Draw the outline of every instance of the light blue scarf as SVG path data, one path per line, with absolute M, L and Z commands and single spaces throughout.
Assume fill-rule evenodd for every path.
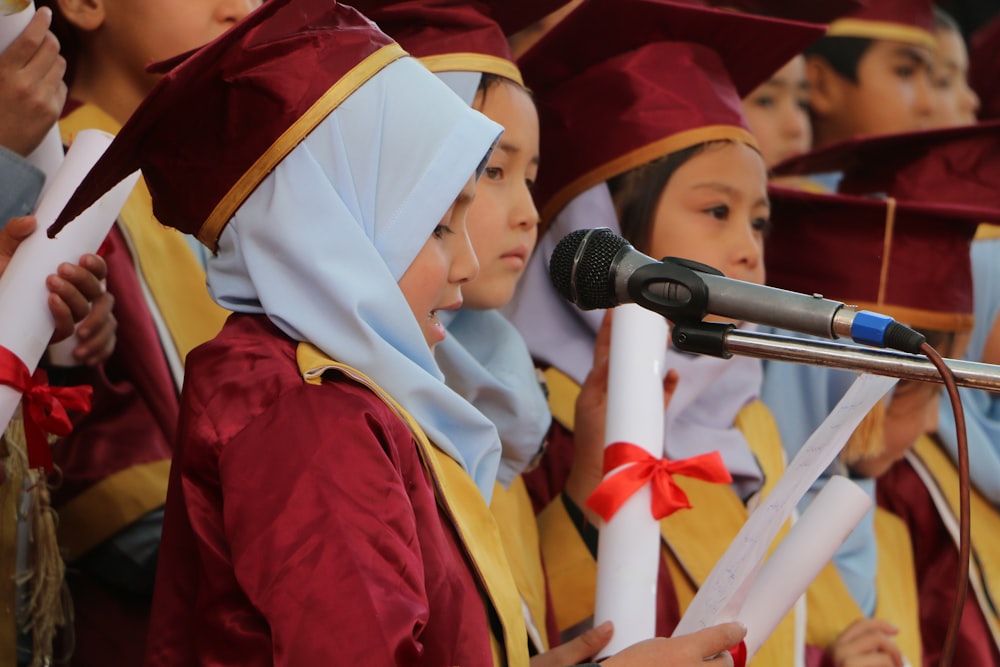
M 491 496 L 501 454 L 496 428 L 464 398 L 449 389 L 397 283 L 467 181 L 483 161 L 503 129 L 470 108 L 416 61 L 407 57 L 390 64 L 351 95 L 278 165 L 238 210 L 220 238 L 219 253 L 208 261 L 208 282 L 213 297 L 222 306 L 237 312 L 265 314 L 285 333 L 296 340 L 310 342 L 332 358 L 364 372 L 390 394 L 415 418 L 431 440 L 467 470 L 488 501 Z
M 966 418 L 971 480 L 978 490 L 995 505 L 1000 507 L 1000 395 L 962 387 L 960 393 Z M 973 271 L 975 324 L 965 358 L 972 361 L 980 361 L 988 337 L 1000 314 L 1000 239 L 985 239 L 973 242 L 971 254 Z M 938 432 L 941 440 L 955 461 L 957 461 L 957 440 L 951 407 L 947 396 L 943 395 L 940 404 L 939 425 Z

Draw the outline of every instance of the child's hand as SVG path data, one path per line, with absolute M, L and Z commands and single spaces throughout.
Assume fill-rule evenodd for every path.
M 76 330 L 77 336 L 79 342 L 73 351 L 74 358 L 83 365 L 96 366 L 108 359 L 114 351 L 116 340 L 117 322 L 113 313 L 114 299 L 112 295 L 105 290 L 93 301 L 90 313 L 82 320 Z
M 100 303 L 101 307 L 98 311 L 97 317 L 106 319 L 111 315 L 101 282 L 107 276 L 107 266 L 103 259 L 93 254 L 81 257 L 79 265 L 64 263 L 58 266 L 57 273 L 47 277 L 46 284 L 50 292 L 48 303 L 56 323 L 56 329 L 51 340 L 55 343 L 72 335 L 76 324 L 91 315 L 92 303 Z M 89 328 L 95 331 L 105 328 L 91 319 Z
M 857 620 L 839 635 L 829 650 L 835 667 L 903 667 L 904 661 L 901 653 L 892 638 L 899 630 L 884 620 L 866 618 Z
M 602 663 L 605 667 L 730 667 L 734 664 L 728 649 L 738 644 L 746 634 L 746 629 L 740 623 L 726 623 L 707 628 L 692 634 L 676 638 L 657 638 L 638 643 L 609 658 Z
M 544 653 L 531 658 L 530 667 L 567 667 L 578 664 L 592 658 L 609 643 L 613 635 L 613 625 L 609 620 L 600 625 Z
M 19 155 L 26 156 L 37 147 L 59 117 L 68 92 L 63 79 L 67 63 L 60 54 L 58 41 L 49 30 L 52 14 L 49 8 L 40 8 L 22 32 L 0 56 L 0 144 Z

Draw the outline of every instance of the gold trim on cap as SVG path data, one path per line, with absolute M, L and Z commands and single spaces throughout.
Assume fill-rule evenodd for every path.
M 489 73 L 510 79 L 524 87 L 524 83 L 520 71 L 514 63 L 501 57 L 484 54 L 468 52 L 470 53 L 451 53 L 422 57 L 418 60 L 431 72 L 438 73 L 452 71 L 463 71 Z
M 216 206 L 198 231 L 197 238 L 214 252 L 223 229 L 237 209 L 271 171 L 314 129 L 340 104 L 356 90 L 390 63 L 408 54 L 398 44 L 393 43 L 382 47 L 356 65 L 335 83 L 265 151 L 232 187 Z
M 889 268 L 890 264 L 892 243 L 894 235 L 895 216 L 896 208 L 896 200 L 890 196 L 886 201 L 886 221 L 883 239 L 883 247 L 882 260 L 880 271 L 879 285 L 877 299 L 877 304 L 883 304 L 887 287 Z
M 741 127 L 729 125 L 711 125 L 680 132 L 641 147 L 606 163 L 574 180 L 556 193 L 543 205 L 541 218 L 545 222 L 551 221 L 560 210 L 578 195 L 599 183 L 624 173 L 633 168 L 671 154 L 700 144 L 718 141 L 731 141 L 743 143 L 759 151 L 758 143 L 749 131 Z
M 993 224 L 984 222 L 979 224 L 975 237 L 976 240 L 1000 239 L 1000 225 Z
M 849 18 L 837 20 L 830 24 L 827 31 L 827 36 L 842 37 L 855 37 L 902 42 L 924 46 L 932 49 L 936 49 L 936 41 L 933 34 L 927 30 L 914 26 L 899 23 Z

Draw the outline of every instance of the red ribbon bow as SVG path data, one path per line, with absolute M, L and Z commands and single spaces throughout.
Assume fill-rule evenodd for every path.
M 89 386 L 67 387 L 52 387 L 48 385 L 47 376 L 44 370 L 38 369 L 32 377 L 27 367 L 12 351 L 0 346 L 0 384 L 12 387 L 22 393 L 23 416 L 29 467 L 33 469 L 41 467 L 48 473 L 53 470 L 53 459 L 45 434 L 50 433 L 60 436 L 66 436 L 73 430 L 67 409 L 85 412 L 90 410 L 93 389 Z
M 673 475 L 681 475 L 715 483 L 730 483 L 732 479 L 718 451 L 686 459 L 673 461 L 654 457 L 641 447 L 627 442 L 616 442 L 605 447 L 603 470 L 605 474 L 621 466 L 632 464 L 614 475 L 604 479 L 585 502 L 606 521 L 615 514 L 625 501 L 648 482 L 652 483 L 651 509 L 654 518 L 661 519 L 680 509 L 686 509 L 691 507 L 688 497 L 673 479 Z
M 732 657 L 733 657 L 734 667 L 745 667 L 747 662 L 747 649 L 745 641 L 741 640 L 740 643 L 728 650 Z

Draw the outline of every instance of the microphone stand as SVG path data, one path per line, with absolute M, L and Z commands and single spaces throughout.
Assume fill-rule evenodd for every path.
M 757 358 L 844 369 L 904 379 L 943 384 L 942 378 L 936 367 L 924 356 L 895 351 L 834 342 L 739 330 L 728 324 L 695 322 L 691 323 L 675 323 L 672 333 L 675 346 L 680 350 L 727 358 L 735 354 Z M 946 363 L 955 375 L 958 385 L 1000 393 L 1000 366 L 947 358 Z
M 955 413 L 958 436 L 959 514 L 959 569 L 955 600 L 942 648 L 941 665 L 951 667 L 968 586 L 971 530 L 970 519 L 971 512 L 968 452 L 963 413 L 957 385 L 1000 393 L 1000 366 L 941 358 L 926 342 L 921 348 L 941 366 L 935 366 L 927 357 L 894 351 L 765 333 L 740 331 L 731 324 L 682 321 L 674 323 L 672 334 L 674 344 L 681 350 L 725 358 L 738 354 L 752 357 L 858 371 L 910 380 L 946 384 Z M 945 383 L 943 374 L 950 374 L 952 382 Z

